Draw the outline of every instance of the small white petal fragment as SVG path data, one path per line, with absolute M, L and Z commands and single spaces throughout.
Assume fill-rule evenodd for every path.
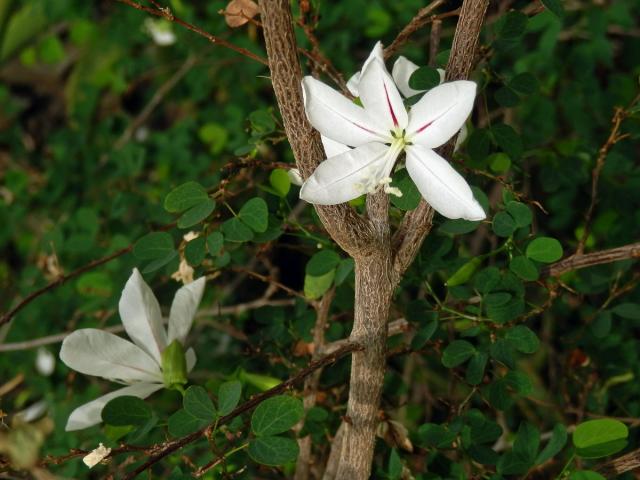
M 180 261 L 178 269 L 176 272 L 172 273 L 171 278 L 186 285 L 192 283 L 194 280 L 193 275 L 195 271 L 188 263 L 183 257 Z
M 55 356 L 47 349 L 43 347 L 40 347 L 37 352 L 36 363 L 36 368 L 39 373 L 44 376 L 48 376 L 52 374 L 55 368 Z
M 321 163 L 303 185 L 300 194 L 300 198 L 310 203 L 324 205 L 333 205 L 346 202 L 373 191 L 380 185 L 380 180 L 385 176 L 384 171 L 389 147 L 381 143 L 372 142 L 348 151 L 340 155 L 332 157 Z
M 384 141 L 388 136 L 388 132 L 380 129 L 371 120 L 363 108 L 357 105 L 330 87 L 308 75 L 302 82 L 305 111 L 310 122 L 321 134 L 333 140 L 343 144 L 355 147 L 374 141 Z
M 433 151 L 419 145 L 413 145 L 406 148 L 407 155 L 406 166 L 409 174 L 424 198 L 437 212 L 450 219 L 463 219 L 476 221 L 483 220 L 486 215 L 480 204 L 476 201 L 470 188 L 465 180 L 448 162 Z
M 463 125 L 473 108 L 476 91 L 476 83 L 469 81 L 461 80 L 442 84 L 428 91 L 411 109 L 409 115 L 409 124 L 407 129 L 409 141 L 429 148 L 436 148 L 447 142 Z
M 172 23 L 164 19 L 159 19 L 147 18 L 144 23 L 145 30 L 151 37 L 158 46 L 168 46 L 174 44 L 176 40 L 176 37 L 172 30 Z
M 400 56 L 393 65 L 392 72 L 392 76 L 400 92 L 407 98 L 418 94 L 424 92 L 423 90 L 415 90 L 409 86 L 409 80 L 411 75 L 420 67 L 403 56 Z
M 104 447 L 104 445 L 100 442 L 99 446 L 83 458 L 83 461 L 88 468 L 92 468 L 99 463 L 108 456 L 111 452 L 111 448 Z
M 289 179 L 291 183 L 298 186 L 302 186 L 304 182 L 300 173 L 299 169 L 295 168 L 291 168 L 288 172 L 287 171 Z
M 122 322 L 128 335 L 134 343 L 152 356 L 159 365 L 161 362 L 161 352 L 167 345 L 166 333 L 163 325 L 160 307 L 155 296 L 136 268 L 132 274 L 126 284 L 119 303 L 119 310 Z
M 176 293 L 171 307 L 168 328 L 168 344 L 176 339 L 184 345 L 188 333 L 191 328 L 195 314 L 203 295 L 206 279 L 205 277 L 201 277 L 191 283 L 180 288 Z

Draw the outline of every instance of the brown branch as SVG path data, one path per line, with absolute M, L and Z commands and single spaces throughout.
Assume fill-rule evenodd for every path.
M 614 478 L 626 472 L 634 471 L 640 469 L 640 449 L 636 449 L 626 454 L 595 467 L 593 470 L 599 473 L 606 478 Z
M 557 277 L 569 271 L 585 268 L 596 265 L 604 264 L 629 259 L 635 259 L 640 258 L 640 242 L 631 244 L 611 249 L 584 254 L 575 254 L 550 265 L 541 272 L 541 276 L 550 276 Z
M 590 232 L 592 219 L 597 201 L 598 190 L 600 175 L 605 163 L 608 153 L 615 144 L 627 136 L 619 134 L 622 121 L 628 117 L 630 108 L 640 100 L 640 94 L 635 97 L 627 108 L 616 107 L 611 121 L 612 127 L 607 139 L 599 150 L 595 166 L 592 171 L 591 200 L 585 216 L 585 222 L 584 229 L 576 250 L 576 255 L 580 255 L 584 252 L 584 248 Z
M 41 288 L 32 292 L 13 308 L 0 317 L 0 326 L 7 323 L 21 310 L 28 305 L 31 301 L 63 284 L 69 280 L 78 276 L 81 274 L 93 269 L 123 255 L 130 252 L 133 248 L 132 244 L 105 257 L 93 261 L 81 267 L 66 275 L 63 275 Z
M 454 36 L 451 52 L 446 70 L 447 80 L 467 79 L 473 67 L 481 29 L 489 0 L 465 0 L 461 8 L 460 16 Z M 405 272 L 415 257 L 424 239 L 431 229 L 434 211 L 423 198 L 416 209 L 407 213 L 392 240 L 392 249 L 395 253 L 394 264 L 394 275 L 398 278 Z M 456 136 L 438 151 L 444 158 L 449 158 L 453 152 Z
M 301 86 L 302 74 L 297 55 L 297 47 L 289 0 L 270 0 L 260 2 L 264 35 L 269 61 L 273 86 L 277 101 L 284 123 L 285 131 L 303 178 L 307 178 L 322 160 L 326 158 L 319 134 L 308 122 L 304 109 Z M 354 256 L 370 250 L 373 234 L 369 223 L 347 204 L 331 206 L 316 206 L 319 217 L 332 238 L 347 252 Z
M 133 0 L 115 0 L 121 3 L 128 5 L 138 10 L 143 11 L 152 15 L 164 18 L 169 21 L 188 29 L 205 38 L 212 43 L 232 50 L 242 55 L 265 65 L 267 65 L 267 60 L 242 47 L 240 47 L 226 40 L 211 34 L 194 25 L 187 22 L 173 15 L 169 7 L 161 7 L 155 3 L 156 8 L 147 7 L 138 3 Z
M 246 402 L 239 406 L 227 415 L 220 417 L 214 425 L 220 426 L 226 424 L 236 417 L 253 409 L 262 402 L 267 399 L 284 392 L 316 371 L 329 365 L 348 354 L 362 350 L 362 345 L 355 343 L 350 343 L 332 353 L 312 362 L 294 376 L 274 387 L 260 394 L 256 395 Z M 125 476 L 123 480 L 131 480 L 167 456 L 202 437 L 212 427 L 210 425 L 178 439 L 169 441 L 163 444 L 149 447 L 148 452 L 155 452 L 141 465 L 137 467 Z M 109 457 L 121 453 L 120 449 L 115 449 Z
M 434 0 L 433 2 L 419 10 L 417 14 L 412 19 L 400 32 L 388 47 L 385 48 L 384 53 L 385 60 L 389 58 L 395 54 L 399 48 L 407 42 L 410 36 L 425 25 L 431 20 L 433 11 L 447 1 L 445 0 Z

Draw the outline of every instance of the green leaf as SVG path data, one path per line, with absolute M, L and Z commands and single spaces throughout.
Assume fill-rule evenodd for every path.
M 526 256 L 531 259 L 539 262 L 550 263 L 557 261 L 562 257 L 563 253 L 562 247 L 559 241 L 550 237 L 538 237 L 528 244 L 526 251 Z
M 442 363 L 445 367 L 450 368 L 455 367 L 463 363 L 473 356 L 476 351 L 475 347 L 467 341 L 463 340 L 454 340 L 444 349 L 442 356 Z
M 498 104 L 504 107 L 510 108 L 516 106 L 520 101 L 519 97 L 510 87 L 504 86 L 495 91 L 494 97 Z
M 528 19 L 526 15 L 517 11 L 510 11 L 503 18 L 503 22 L 500 31 L 501 38 L 507 40 L 513 40 L 523 35 L 525 31 Z
M 533 466 L 535 459 L 537 455 L 540 442 L 540 431 L 528 422 L 522 422 L 520 425 L 514 441 L 513 452 L 517 455 L 523 458 L 526 458 L 529 467 Z
M 206 190 L 203 186 L 196 182 L 190 181 L 179 186 L 172 190 L 165 198 L 164 207 L 168 212 L 175 213 L 182 212 L 188 209 L 206 201 L 209 198 Z
M 526 72 L 517 75 L 511 79 L 509 83 L 509 87 L 514 90 L 518 93 L 524 95 L 528 95 L 534 93 L 538 88 L 538 82 L 536 78 L 531 74 Z
M 496 214 L 493 219 L 492 227 L 495 234 L 501 237 L 508 237 L 515 231 L 516 227 L 515 221 L 511 215 L 503 211 Z
M 396 449 L 392 448 L 390 456 L 388 470 L 390 480 L 396 480 L 400 479 L 403 469 L 402 461 Z
M 507 387 L 508 387 L 516 393 L 525 396 L 531 394 L 533 391 L 533 386 L 531 380 L 525 373 L 514 370 L 510 370 L 503 378 L 503 379 Z
M 454 235 L 459 234 L 463 234 L 471 232 L 477 229 L 481 222 L 479 221 L 472 221 L 461 219 L 457 219 L 453 220 L 449 219 L 444 221 L 438 229 L 439 232 Z
M 491 345 L 490 350 L 490 354 L 493 359 L 501 363 L 510 368 L 514 368 L 515 364 L 514 353 L 515 355 L 514 349 L 508 341 L 504 339 L 499 339 Z
M 491 143 L 491 139 L 487 129 L 476 129 L 470 135 L 465 147 L 473 162 L 482 162 L 485 158 L 488 155 Z
M 513 128 L 505 124 L 496 124 L 491 127 L 491 131 L 493 134 L 496 141 L 500 148 L 510 156 L 512 160 L 518 160 L 522 154 L 523 150 L 522 140 Z
M 278 434 L 287 431 L 303 418 L 304 414 L 304 410 L 302 402 L 298 399 L 287 395 L 282 395 L 270 398 L 261 403 L 255 410 L 251 419 L 251 429 L 256 436 L 266 436 Z
M 183 407 L 186 412 L 198 419 L 211 422 L 217 417 L 217 414 L 214 406 L 205 389 L 200 386 L 195 385 L 189 387 L 186 391 L 183 398 Z
M 76 286 L 77 292 L 86 297 L 90 297 L 107 298 L 112 296 L 113 292 L 113 287 L 111 278 L 106 272 L 89 272 L 82 275 L 78 280 Z
M 215 209 L 216 203 L 213 199 L 207 198 L 206 200 L 190 208 L 180 216 L 177 222 L 177 226 L 182 229 L 191 227 L 205 220 Z
M 415 90 L 429 90 L 440 84 L 440 73 L 434 68 L 424 66 L 426 67 L 421 67 L 412 73 L 409 79 L 409 86 Z
M 284 198 L 288 193 L 291 186 L 291 182 L 287 171 L 281 168 L 277 168 L 272 171 L 269 178 L 271 186 L 274 190 L 279 196 Z
M 411 343 L 411 350 L 418 350 L 422 348 L 430 339 L 433 335 L 437 329 L 438 325 L 437 319 L 431 319 L 423 326 L 417 331 Z
M 253 231 L 261 233 L 266 231 L 268 226 L 268 208 L 266 203 L 262 198 L 254 197 L 245 203 L 238 213 L 238 218 L 253 230 Z
M 392 187 L 399 188 L 402 193 L 401 197 L 390 195 L 389 197 L 393 205 L 403 211 L 407 211 L 415 209 L 418 205 L 422 197 L 415 184 L 410 177 L 406 168 L 402 168 L 393 175 Z
M 341 260 L 336 270 L 335 277 L 335 285 L 338 286 L 342 284 L 354 269 L 355 265 L 354 259 L 350 258 L 341 259 Z
M 511 260 L 509 265 L 509 269 L 519 277 L 526 281 L 534 281 L 539 278 L 539 274 L 538 269 L 534 263 L 530 260 L 524 256 L 520 255 L 515 257 Z
M 221 232 L 223 233 L 226 240 L 232 242 L 238 242 L 240 243 L 249 241 L 253 239 L 254 235 L 251 229 L 246 225 L 237 217 L 234 217 L 221 224 L 220 228 Z
M 556 424 L 553 429 L 552 435 L 544 449 L 539 453 L 535 460 L 535 465 L 541 465 L 549 460 L 559 453 L 564 447 L 567 441 L 567 432 L 565 426 L 561 424 Z
M 305 275 L 304 282 L 304 295 L 309 299 L 313 300 L 321 297 L 331 286 L 335 277 L 335 269 L 323 275 L 319 276 Z
M 218 232 L 214 232 L 207 236 L 206 241 L 208 250 L 210 255 L 215 256 L 219 254 L 221 249 L 224 245 L 224 237 L 222 233 Z
M 140 238 L 135 244 L 133 250 L 134 256 L 140 260 L 151 260 L 162 259 L 176 253 L 171 235 L 165 232 L 152 232 Z
M 573 471 L 569 477 L 569 480 L 606 480 L 606 478 L 600 474 L 596 472 L 587 470 L 580 471 Z
M 628 428 L 625 424 L 617 420 L 604 418 L 586 421 L 578 425 L 575 430 L 572 437 L 573 444 L 576 448 L 576 454 L 584 458 L 598 458 L 607 456 L 615 453 L 621 450 L 626 446 L 629 433 Z
M 264 465 L 275 466 L 295 461 L 299 453 L 299 448 L 298 443 L 294 440 L 289 438 L 274 436 L 267 436 L 253 439 L 249 442 L 248 455 L 256 462 Z
M 139 426 L 144 425 L 152 416 L 152 409 L 141 399 L 134 396 L 120 396 L 111 400 L 103 407 L 101 415 L 103 421 L 109 425 L 120 426 L 134 425 Z
M 515 349 L 523 353 L 530 354 L 534 353 L 538 350 L 540 343 L 538 338 L 532 330 L 523 325 L 517 325 L 507 330 L 504 338 L 513 345 Z
M 168 420 L 168 430 L 171 436 L 176 437 L 181 437 L 194 432 L 208 425 L 210 422 L 196 417 L 187 412 L 183 409 L 180 409 L 170 416 Z
M 452 275 L 449 278 L 445 283 L 446 286 L 451 287 L 461 285 L 467 282 L 475 272 L 482 262 L 482 257 L 475 257 L 470 260 L 464 264 Z
M 487 160 L 491 170 L 497 173 L 504 173 L 508 171 L 511 166 L 511 159 L 507 154 L 502 152 L 492 154 Z
M 477 385 L 481 383 L 484 376 L 484 373 L 489 356 L 485 353 L 481 352 L 476 352 L 471 358 L 467 366 L 465 378 L 467 382 L 471 385 Z
M 457 435 L 456 432 L 451 431 L 442 425 L 432 423 L 428 423 L 420 426 L 418 430 L 418 437 L 422 445 L 439 448 L 448 448 L 455 439 Z
M 623 318 L 631 320 L 640 320 L 640 305 L 635 303 L 626 302 L 619 304 L 612 309 L 613 313 Z
M 190 265 L 194 267 L 200 265 L 205 257 L 206 251 L 206 239 L 201 236 L 190 241 L 186 244 L 184 252 L 185 258 Z
M 506 211 L 512 216 L 515 221 L 517 227 L 520 228 L 525 227 L 531 224 L 533 217 L 532 213 L 529 207 L 525 204 L 515 201 L 511 201 L 506 204 Z
M 242 386 L 241 382 L 235 380 L 226 382 L 220 385 L 218 392 L 218 408 L 220 416 L 226 415 L 232 412 L 238 404 L 241 396 Z
M 562 19 L 564 16 L 564 8 L 561 0 L 541 0 L 541 2 L 545 7 L 546 9 L 550 11 L 559 18 Z
M 529 458 L 511 451 L 504 454 L 499 460 L 496 466 L 498 472 L 502 475 L 521 475 L 526 473 L 529 469 L 531 465 Z
M 263 110 L 257 110 L 252 112 L 249 116 L 249 120 L 254 131 L 259 134 L 262 135 L 268 134 L 275 130 L 276 125 L 274 120 L 272 116 L 269 111 Z
M 594 337 L 599 339 L 607 336 L 611 332 L 612 322 L 612 315 L 610 311 L 603 311 L 598 313 L 594 320 L 589 325 L 589 329 Z
M 323 249 L 313 255 L 306 265 L 306 274 L 315 277 L 319 277 L 328 273 L 337 267 L 341 260 L 340 256 L 335 251 L 328 249 Z

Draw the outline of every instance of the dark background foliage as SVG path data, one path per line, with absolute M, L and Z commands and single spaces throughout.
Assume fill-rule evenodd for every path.
M 58 360 L 50 376 L 36 370 L 37 340 L 80 328 L 118 326 L 117 301 L 133 266 L 148 270 L 145 277 L 167 309 L 179 283 L 171 279 L 182 257 L 210 281 L 189 341 L 199 356 L 191 381 L 214 396 L 223 381 L 240 380 L 245 399 L 291 376 L 312 360 L 316 314 L 310 303 L 323 295 L 332 297 L 325 342 L 348 337 L 353 303 L 353 264 L 327 237 L 311 207 L 299 202 L 284 173 L 294 162 L 275 106 L 267 67 L 165 20 L 153 20 L 176 35 L 173 45 L 159 46 L 148 32 L 150 16 L 122 3 L 107 1 L 0 0 L 0 311 L 7 312 L 30 293 L 92 261 L 113 254 L 155 231 L 170 245 L 160 257 L 149 254 L 144 245 L 64 282 L 24 306 L 0 332 L 0 453 L 0 469 L 10 470 L 6 444 L 19 442 L 10 432 L 23 431 L 20 446 L 35 455 L 22 472 L 29 476 L 43 455 L 65 456 L 73 449 L 119 444 L 150 445 L 171 437 L 166 420 L 182 406 L 178 391 L 162 391 L 147 400 L 157 418 L 150 430 L 136 439 L 134 427 L 101 426 L 72 434 L 63 430 L 72 409 L 114 387 L 106 382 L 74 373 Z M 562 471 L 591 468 L 604 460 L 570 461 L 576 453 L 563 433 L 590 418 L 612 417 L 630 426 L 627 451 L 638 447 L 636 426 L 640 417 L 638 371 L 639 274 L 632 258 L 550 276 L 548 266 L 582 248 L 589 253 L 632 244 L 640 237 L 640 194 L 638 98 L 640 5 L 637 1 L 515 1 L 491 3 L 473 76 L 480 88 L 467 140 L 452 161 L 473 186 L 489 217 L 483 223 L 446 220 L 436 214 L 435 227 L 396 294 L 391 320 L 406 318 L 405 332 L 390 338 L 390 359 L 381 413 L 381 435 L 373 471 L 380 478 L 499 478 L 553 478 Z M 420 0 L 294 3 L 294 14 L 311 26 L 324 53 L 346 80 L 357 70 L 377 39 L 388 45 L 424 4 Z M 307 412 L 304 428 L 288 436 L 311 434 L 317 465 L 322 465 L 345 406 L 350 362 L 346 358 L 323 370 L 316 407 Z M 259 24 L 230 29 L 220 13 L 226 2 L 173 0 L 168 4 L 175 16 L 265 57 Z M 153 467 L 160 478 L 187 473 L 239 445 L 249 436 L 249 415 L 243 415 L 217 434 L 213 453 L 204 439 L 175 455 Z M 165 197 L 176 187 L 195 180 L 216 200 L 216 208 L 188 222 L 165 208 Z M 291 477 L 295 466 L 263 467 L 240 450 L 205 475 L 216 479 L 224 472 L 244 478 Z M 429 64 L 429 24 L 399 50 L 420 66 Z M 49 422 L 30 429 L 12 420 L 16 413 L 43 400 Z M 61 477 L 88 477 L 88 471 L 77 455 L 58 464 L 39 464 Z M 457 17 L 443 18 L 441 40 L 433 67 L 445 65 Z M 124 454 L 95 469 L 97 478 L 109 471 L 119 476 L 142 458 L 134 452 L 130 462 Z M 313 41 L 298 27 L 299 44 L 314 55 Z M 397 222 L 410 203 L 396 202 L 390 216 Z M 41 347 L 58 358 L 59 338 Z M 449 1 L 438 12 L 454 11 L 462 2 Z M 410 201 L 412 186 L 396 178 Z M 183 241 L 188 231 L 200 232 L 199 240 Z M 594 171 L 599 172 L 595 199 L 591 193 Z M 307 72 L 318 65 L 301 55 Z M 302 397 L 301 383 L 291 394 Z

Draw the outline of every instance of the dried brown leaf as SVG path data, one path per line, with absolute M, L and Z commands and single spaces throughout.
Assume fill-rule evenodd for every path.
M 239 27 L 247 23 L 252 18 L 258 14 L 259 8 L 257 4 L 252 0 L 231 0 L 224 11 L 225 19 L 227 25 L 233 28 Z

